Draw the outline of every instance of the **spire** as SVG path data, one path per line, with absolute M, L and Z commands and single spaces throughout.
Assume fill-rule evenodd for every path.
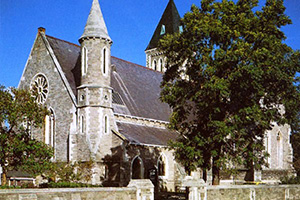
M 84 32 L 80 39 L 80 40 L 86 37 L 98 37 L 106 39 L 111 40 L 108 34 L 108 33 L 104 20 L 101 10 L 98 0 L 93 0 L 92 6 L 89 14 L 87 22 L 85 27 Z
M 175 4 L 173 0 L 169 0 L 169 2 L 162 16 L 149 44 L 146 50 L 146 51 L 150 49 L 156 48 L 158 45 L 159 40 L 165 35 L 168 34 L 172 34 L 180 31 L 180 19 L 181 19 Z

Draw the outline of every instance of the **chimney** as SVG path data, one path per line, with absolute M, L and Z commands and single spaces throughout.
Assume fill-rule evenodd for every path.
M 38 33 L 44 33 L 45 34 L 46 29 L 42 27 L 39 27 L 38 29 Z

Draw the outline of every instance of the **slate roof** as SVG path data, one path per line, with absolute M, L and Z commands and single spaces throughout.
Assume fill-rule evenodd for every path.
M 161 89 L 160 88 L 160 83 L 162 79 L 162 73 L 150 69 L 124 60 L 112 56 L 112 65 L 114 65 L 111 76 L 111 85 L 115 91 L 119 94 L 124 102 L 125 106 L 114 106 L 116 113 L 129 115 L 165 121 L 169 121 L 169 117 L 171 113 L 171 110 L 167 104 L 160 102 L 159 98 Z M 76 88 L 80 83 L 80 46 L 49 36 L 46 37 L 55 54 L 70 85 L 75 96 L 77 96 Z
M 167 145 L 170 140 L 176 140 L 176 139 L 178 135 L 175 133 L 167 129 L 146 126 L 136 125 L 127 123 L 117 122 L 117 125 L 119 129 L 119 132 L 127 138 L 131 143 L 143 145 L 143 144 L 158 145 Z
M 53 50 L 55 55 L 58 60 L 67 79 L 75 96 L 77 96 L 77 91 L 76 89 L 78 85 L 76 84 L 76 78 L 74 77 L 77 77 L 77 79 L 80 79 L 80 73 L 78 77 L 71 71 L 75 68 L 76 64 L 78 66 L 80 71 L 80 46 L 52 37 L 47 35 L 46 37 L 49 43 Z M 77 80 L 78 81 L 80 82 L 80 80 Z
M 151 40 L 146 49 L 147 50 L 152 49 L 157 47 L 160 39 L 161 39 L 167 34 L 173 34 L 177 32 L 179 32 L 179 27 L 181 24 L 180 19 L 181 21 L 181 19 L 175 4 L 173 0 L 170 0 L 156 28 Z M 161 30 L 163 24 L 165 27 L 165 34 L 161 34 Z
M 93 0 L 93 1 L 89 16 L 85 27 L 84 32 L 80 39 L 87 37 L 97 37 L 104 38 L 110 40 L 111 40 L 108 34 L 107 28 L 106 27 L 98 0 Z
M 115 65 L 116 70 L 112 72 L 111 81 L 111 86 L 119 93 L 127 107 L 130 113 L 122 113 L 125 114 L 141 117 L 159 120 L 168 121 L 171 111 L 168 105 L 164 103 L 160 102 L 159 98 L 161 89 L 160 88 L 160 83 L 162 79 L 162 74 L 145 67 L 125 61 L 116 57 L 112 57 L 112 64 Z

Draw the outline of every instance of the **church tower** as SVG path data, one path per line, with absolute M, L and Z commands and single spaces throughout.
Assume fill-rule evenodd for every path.
M 113 117 L 112 104 L 112 88 L 110 87 L 111 79 L 111 49 L 112 41 L 108 34 L 108 33 L 100 7 L 98 0 L 93 0 L 92 7 L 90 11 L 83 35 L 81 36 L 79 40 L 81 47 L 81 81 L 80 85 L 77 89 L 78 101 L 78 134 L 82 135 L 90 150 L 91 154 L 90 156 L 96 161 L 100 161 L 105 155 L 110 154 L 111 138 L 111 125 L 110 121 Z
M 167 34 L 173 34 L 178 32 L 182 32 L 182 27 L 180 21 L 180 16 L 176 7 L 174 0 L 169 0 L 169 2 L 156 28 L 151 40 L 150 41 L 145 51 L 146 55 L 146 67 L 150 68 L 154 70 L 164 72 L 165 68 L 164 69 L 166 59 L 162 53 L 157 51 L 158 44 L 160 39 L 161 39 Z

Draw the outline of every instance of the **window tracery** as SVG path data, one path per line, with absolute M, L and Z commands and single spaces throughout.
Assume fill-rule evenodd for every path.
M 45 76 L 41 74 L 38 74 L 33 80 L 31 84 L 31 89 L 33 93 L 33 95 L 35 99 L 38 104 L 42 104 L 45 103 L 46 100 L 49 92 L 49 85 L 47 80 Z

